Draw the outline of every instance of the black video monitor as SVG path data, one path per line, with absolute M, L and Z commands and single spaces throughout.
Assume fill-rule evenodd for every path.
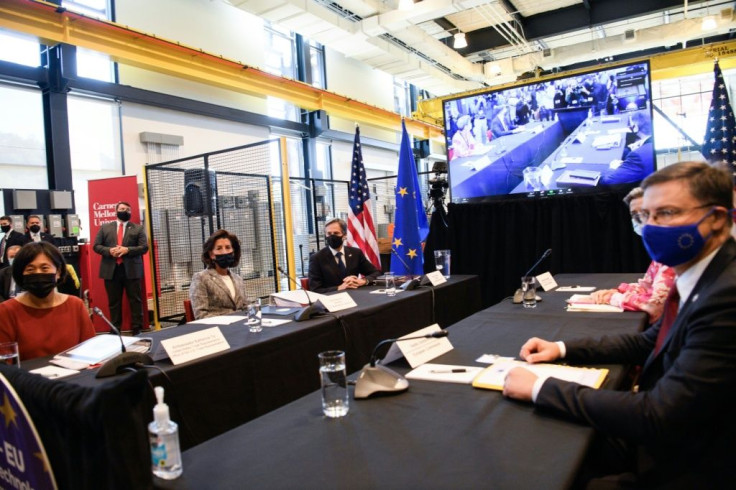
M 457 203 L 516 198 L 537 198 L 576 193 L 605 191 L 615 186 L 631 186 L 656 170 L 653 140 L 650 71 L 649 63 L 645 61 L 568 75 L 502 89 L 490 90 L 447 100 L 443 104 L 444 124 L 452 201 Z

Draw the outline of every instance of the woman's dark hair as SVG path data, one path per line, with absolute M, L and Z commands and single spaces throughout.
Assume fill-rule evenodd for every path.
M 216 263 L 209 257 L 210 252 L 214 249 L 216 241 L 222 239 L 228 239 L 232 245 L 234 256 L 234 262 L 233 266 L 237 266 L 241 257 L 241 249 L 239 240 L 236 235 L 230 233 L 226 230 L 221 229 L 212 234 L 203 245 L 203 249 L 201 257 L 202 261 L 207 268 L 214 268 Z
M 58 284 L 63 283 L 67 276 L 66 262 L 56 246 L 45 241 L 39 242 L 31 242 L 26 244 L 19 250 L 14 259 L 12 267 L 12 274 L 16 284 L 23 285 L 23 272 L 28 265 L 35 260 L 38 255 L 43 254 L 53 263 L 59 274 Z

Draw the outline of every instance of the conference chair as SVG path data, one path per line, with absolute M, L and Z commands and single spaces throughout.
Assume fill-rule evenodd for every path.
M 187 299 L 183 301 L 185 313 L 185 319 L 187 323 L 195 320 L 193 309 L 191 304 L 191 300 Z

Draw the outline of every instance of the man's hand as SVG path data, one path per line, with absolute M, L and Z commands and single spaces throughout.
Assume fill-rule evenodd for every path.
M 351 289 L 356 289 L 361 286 L 365 284 L 366 281 L 359 278 L 353 275 L 344 278 L 342 285 L 338 286 L 338 290 Z
M 560 350 L 557 343 L 543 340 L 535 337 L 528 340 L 522 347 L 520 353 L 520 357 L 530 363 L 544 362 L 557 360 L 560 356 Z
M 534 384 L 539 377 L 527 369 L 521 367 L 517 367 L 510 370 L 505 379 L 503 391 L 503 395 L 515 399 L 526 401 L 532 401 L 532 392 Z

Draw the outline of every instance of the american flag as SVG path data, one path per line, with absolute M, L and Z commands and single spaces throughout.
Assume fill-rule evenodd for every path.
M 701 151 L 708 162 L 722 164 L 732 175 L 736 186 L 736 123 L 722 72 L 717 61 L 714 67 L 715 80 L 705 136 Z
M 381 266 L 375 228 L 371 211 L 371 205 L 369 188 L 367 183 L 360 142 L 360 132 L 357 126 L 354 142 L 351 175 L 348 224 L 348 245 L 360 248 L 370 262 L 380 270 Z

